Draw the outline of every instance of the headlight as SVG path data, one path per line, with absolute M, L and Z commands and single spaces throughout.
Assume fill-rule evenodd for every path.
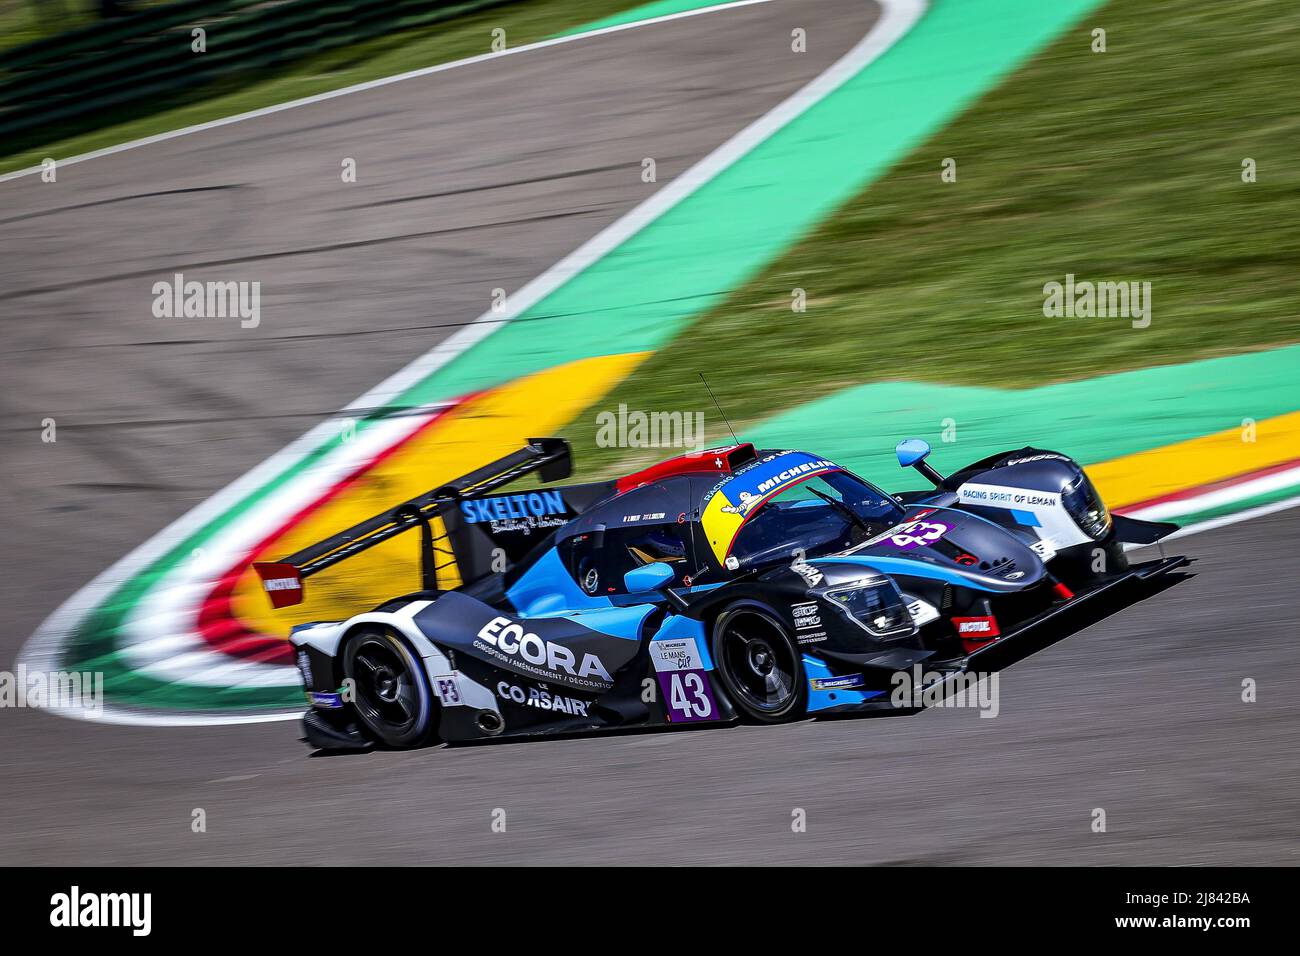
M 1062 503 L 1067 512 L 1079 527 L 1087 534 L 1096 540 L 1102 539 L 1109 531 L 1112 525 L 1112 520 L 1107 509 L 1090 481 L 1084 473 L 1081 473 L 1062 490 Z
M 877 575 L 859 580 L 852 585 L 827 591 L 826 598 L 844 610 L 854 622 L 878 638 L 895 637 L 913 633 L 914 629 L 911 616 L 895 583 L 887 577 Z

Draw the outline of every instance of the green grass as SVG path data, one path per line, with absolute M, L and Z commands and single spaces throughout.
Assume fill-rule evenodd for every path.
M 23 150 L 0 158 L 0 173 L 35 166 L 47 157 L 66 157 L 172 130 L 448 61 L 490 52 L 493 28 L 504 28 L 509 46 L 525 45 L 639 5 L 641 0 L 530 0 L 472 14 L 422 29 L 406 31 L 321 54 L 253 82 L 229 80 L 198 92 L 199 100 Z
M 1112 3 L 1091 15 L 781 258 L 649 360 L 599 408 L 702 409 L 717 422 L 697 379 L 702 368 L 737 426 L 866 380 L 905 380 L 1023 387 L 1300 341 L 1300 120 L 1293 91 L 1300 68 L 1300 16 L 1285 3 L 1245 0 L 1226 7 L 1218 0 L 1130 0 Z M 1151 281 L 1154 319 L 1148 329 L 1133 329 L 1127 319 L 1044 318 L 1043 285 L 1069 272 L 1081 279 Z M 603 474 L 658 455 L 594 447 L 593 408 L 572 429 L 583 474 Z M 1089 33 L 1097 25 L 1108 30 L 1108 53 L 1092 54 Z M 957 159 L 957 183 L 940 182 L 940 163 L 946 156 Z M 1240 165 L 1247 156 L 1258 162 L 1258 183 L 1243 184 Z M 790 311 L 793 288 L 808 292 L 807 313 Z

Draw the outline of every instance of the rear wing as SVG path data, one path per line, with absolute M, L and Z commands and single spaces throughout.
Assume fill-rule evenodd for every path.
M 568 442 L 558 438 L 530 439 L 525 447 L 307 547 L 276 562 L 258 562 L 253 565 L 275 609 L 303 602 L 305 579 L 416 527 L 421 529 L 421 576 L 424 590 L 438 591 L 438 571 L 456 567 L 459 559 L 470 555 L 458 555 L 453 544 L 456 531 L 465 528 L 459 504 L 467 499 L 477 499 L 527 475 L 537 473 L 543 482 L 561 481 L 572 473 L 572 457 Z M 435 536 L 432 524 L 438 518 L 445 531 Z M 461 551 L 469 551 L 468 541 Z

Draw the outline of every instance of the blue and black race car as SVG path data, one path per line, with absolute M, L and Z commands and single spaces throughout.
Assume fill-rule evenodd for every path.
M 991 456 L 945 478 L 924 461 L 930 448 L 919 439 L 899 443 L 899 465 L 916 468 L 934 488 L 892 496 L 825 458 L 794 450 L 760 450 L 747 443 L 681 456 L 616 481 L 555 486 L 571 474 L 570 446 L 561 439 L 534 439 L 523 449 L 276 563 L 255 565 L 274 606 L 300 603 L 305 579 L 407 530 L 420 530 L 423 588 L 341 622 L 302 624 L 290 635 L 311 706 L 304 719 L 307 742 L 321 748 L 409 747 L 431 742 L 735 721 L 778 722 L 824 713 L 891 708 L 898 675 L 925 672 L 942 680 L 972 672 L 980 656 L 1100 595 L 1184 566 L 1187 559 L 1173 556 L 1130 566 L 1123 545 L 1156 543 L 1176 527 L 1111 515 L 1078 464 L 1060 453 L 1030 447 Z M 501 489 L 530 474 L 544 485 L 512 494 Z

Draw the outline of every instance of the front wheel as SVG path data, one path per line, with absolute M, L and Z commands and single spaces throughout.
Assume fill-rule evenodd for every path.
M 796 643 L 776 617 L 759 605 L 745 603 L 729 608 L 720 615 L 714 625 L 711 645 L 715 666 L 725 688 L 743 714 L 753 720 L 764 723 L 778 723 L 803 716 L 806 707 L 807 689 L 800 652 Z
M 435 710 L 430 683 L 422 661 L 399 636 L 385 630 L 363 630 L 351 637 L 345 646 L 343 658 L 343 675 L 353 681 L 355 710 L 366 729 L 378 740 L 391 747 L 415 747 L 424 742 L 431 731 Z
M 1060 554 L 1051 564 L 1051 572 L 1072 589 L 1086 588 L 1104 582 L 1129 570 L 1129 562 L 1122 544 L 1112 536 L 1108 541 L 1089 543 L 1072 547 Z

